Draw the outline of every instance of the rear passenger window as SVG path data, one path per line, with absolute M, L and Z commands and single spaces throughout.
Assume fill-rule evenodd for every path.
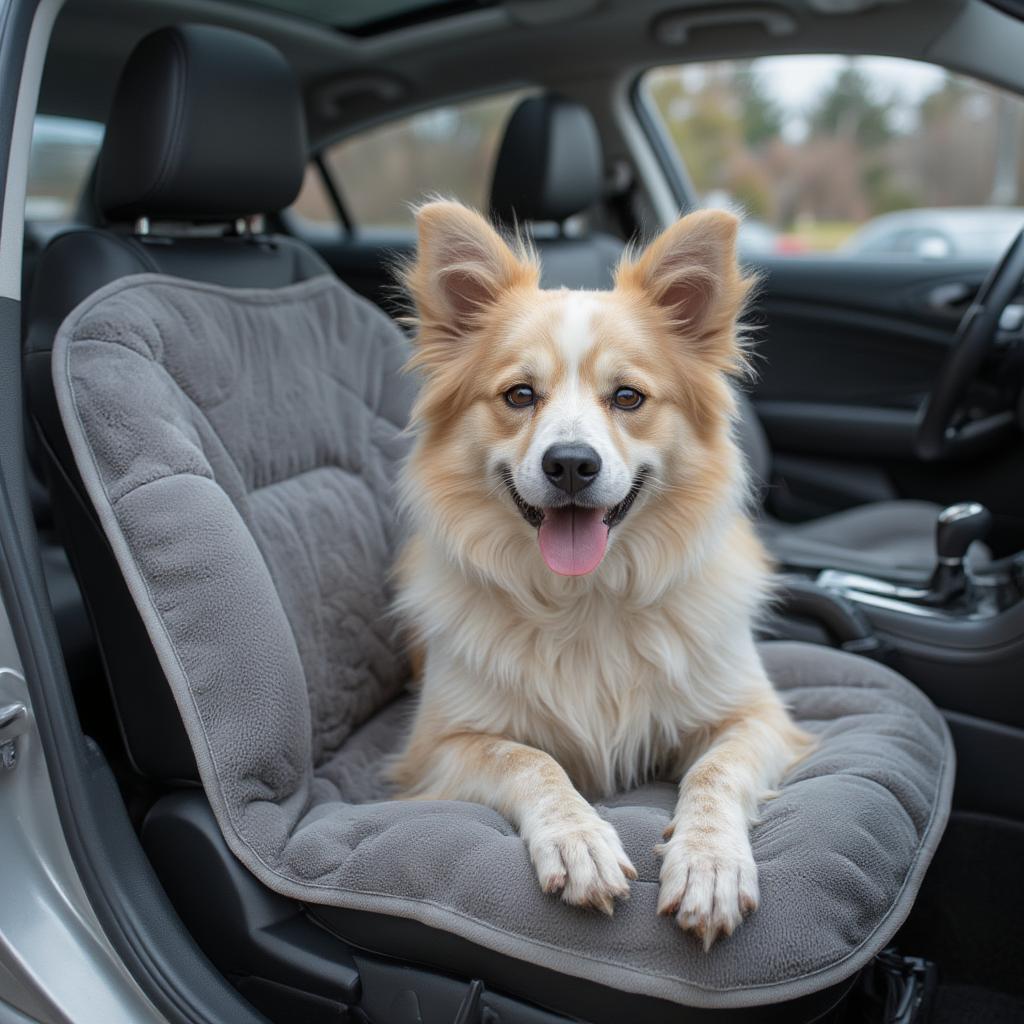
M 410 205 L 433 194 L 458 199 L 481 210 L 487 207 L 494 165 L 506 125 L 515 107 L 531 91 L 518 90 L 458 104 L 436 107 L 344 139 L 322 151 L 322 160 L 341 198 L 352 225 L 357 228 L 408 230 L 413 224 Z M 303 192 L 298 207 L 314 208 L 316 202 Z
M 337 238 L 340 228 L 338 211 L 325 183 L 322 172 L 315 162 L 310 162 L 306 168 L 304 178 L 299 194 L 288 212 L 290 218 L 289 222 L 297 232 L 313 242 Z
M 729 207 L 745 216 L 739 243 L 748 256 L 835 253 L 850 258 L 997 260 L 1024 224 L 1024 102 L 1020 97 L 930 64 L 898 58 L 795 55 L 672 66 L 651 71 L 642 78 L 642 94 L 671 147 L 676 151 L 702 205 Z
M 34 121 L 25 211 L 25 220 L 39 222 L 65 222 L 72 221 L 103 138 L 103 125 L 91 121 L 40 114 Z

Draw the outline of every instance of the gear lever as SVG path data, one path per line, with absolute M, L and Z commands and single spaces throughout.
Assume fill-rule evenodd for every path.
M 977 502 L 962 502 L 945 508 L 939 515 L 936 526 L 936 545 L 938 562 L 930 583 L 928 604 L 941 605 L 964 591 L 967 585 L 967 576 L 964 563 L 968 549 L 973 542 L 983 540 L 988 533 L 992 522 L 991 514 L 985 506 Z
M 936 526 L 937 563 L 927 587 L 909 586 L 858 574 L 829 569 L 822 570 L 815 581 L 819 587 L 835 590 L 848 599 L 870 601 L 876 599 L 947 610 L 957 604 L 971 606 L 978 598 L 978 588 L 969 589 L 969 581 L 965 566 L 965 559 L 970 545 L 985 538 L 992 523 L 991 513 L 978 502 L 964 502 L 947 507 L 939 514 Z

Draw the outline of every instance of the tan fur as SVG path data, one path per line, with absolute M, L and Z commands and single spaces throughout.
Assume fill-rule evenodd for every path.
M 659 909 L 710 945 L 758 905 L 757 876 L 747 833 L 758 807 L 811 742 L 790 719 L 760 665 L 751 629 L 768 587 L 768 563 L 746 515 L 746 472 L 731 435 L 735 406 L 730 378 L 746 367 L 735 324 L 749 287 L 735 261 L 736 219 L 715 211 L 693 214 L 670 228 L 635 260 L 623 260 L 611 292 L 541 291 L 535 259 L 522 244 L 506 244 L 480 216 L 454 203 L 437 202 L 419 210 L 419 256 L 405 276 L 419 316 L 413 366 L 424 382 L 414 413 L 416 443 L 405 473 L 404 496 L 416 531 L 399 565 L 400 606 L 424 652 L 422 698 L 407 746 L 392 775 L 407 795 L 489 803 L 519 827 L 545 891 L 609 913 L 636 874 L 614 830 L 585 800 L 657 777 L 681 779 L 678 803 L 664 838 Z M 502 479 L 502 466 L 528 473 L 539 444 L 563 425 L 566 431 L 589 429 L 603 440 L 608 479 L 645 479 L 626 521 L 612 528 L 604 561 L 588 576 L 562 578 L 547 568 L 539 553 L 536 530 L 520 516 Z M 607 397 L 622 385 L 639 389 L 647 400 L 632 413 L 613 408 Z M 503 392 L 523 382 L 534 387 L 538 403 L 528 411 L 508 407 Z

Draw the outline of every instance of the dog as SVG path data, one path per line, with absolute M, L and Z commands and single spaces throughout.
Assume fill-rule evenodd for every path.
M 710 946 L 757 907 L 760 890 L 748 832 L 759 807 L 812 742 L 792 720 L 762 668 L 752 628 L 769 590 L 769 564 L 750 522 L 745 462 L 732 436 L 737 407 L 731 382 L 748 365 L 736 324 L 749 289 L 734 252 L 738 220 L 727 212 L 696 211 L 668 228 L 641 254 L 628 253 L 617 267 L 612 291 L 541 290 L 537 259 L 524 241 L 501 236 L 481 215 L 455 202 L 433 201 L 417 209 L 418 254 L 402 275 L 415 306 L 415 343 L 410 365 L 423 382 L 411 416 L 415 438 L 401 485 L 412 533 L 397 565 L 397 605 L 422 649 L 421 696 L 407 743 L 390 771 L 403 796 L 488 804 L 512 822 L 526 844 L 543 892 L 610 914 L 637 875 L 614 829 L 588 801 L 656 779 L 681 780 L 674 814 L 656 851 L 661 855 L 659 910 Z

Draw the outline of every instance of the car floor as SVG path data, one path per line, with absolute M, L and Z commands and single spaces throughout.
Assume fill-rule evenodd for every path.
M 929 1024 L 1020 1024 L 1024 1019 L 1024 998 L 977 986 L 950 984 L 939 987 Z
M 929 1024 L 1014 1024 L 1024 1021 L 1024 968 L 1021 961 L 1021 938 L 1024 916 L 1024 824 L 981 814 L 954 812 L 910 916 L 895 942 L 904 954 L 926 957 L 939 965 L 939 984 Z

